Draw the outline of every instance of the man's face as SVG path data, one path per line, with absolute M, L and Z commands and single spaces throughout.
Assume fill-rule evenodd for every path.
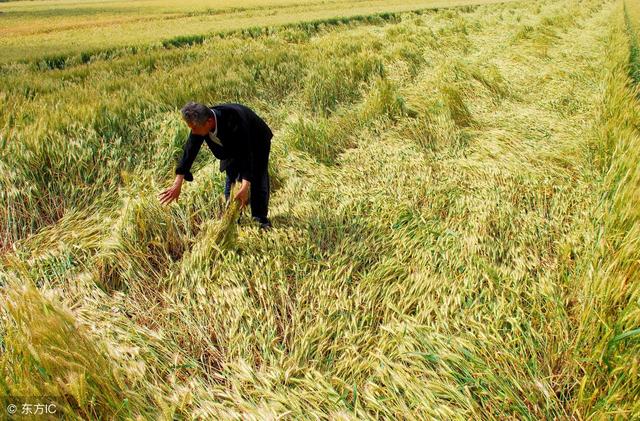
M 199 126 L 194 123 L 187 123 L 191 130 L 193 134 L 199 135 L 203 136 L 208 134 L 213 127 L 214 122 L 214 118 L 209 118 L 203 125 Z

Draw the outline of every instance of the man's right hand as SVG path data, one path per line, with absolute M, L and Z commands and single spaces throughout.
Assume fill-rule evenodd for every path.
M 162 205 L 171 203 L 173 200 L 177 200 L 181 192 L 181 188 L 184 176 L 182 175 L 177 175 L 176 179 L 173 185 L 159 194 L 159 199 Z

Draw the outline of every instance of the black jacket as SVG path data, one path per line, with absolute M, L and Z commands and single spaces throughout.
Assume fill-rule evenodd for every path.
M 186 181 L 193 181 L 193 176 L 190 170 L 204 140 L 216 158 L 220 159 L 220 171 L 224 171 L 232 162 L 238 167 L 241 178 L 254 182 L 253 175 L 259 175 L 268 163 L 268 159 L 271 139 L 273 135 L 267 124 L 252 110 L 244 105 L 228 103 L 209 107 L 216 113 L 217 123 L 217 137 L 223 145 L 221 147 L 207 136 L 202 136 L 191 133 L 185 143 L 182 156 L 175 170 L 175 174 L 183 174 Z

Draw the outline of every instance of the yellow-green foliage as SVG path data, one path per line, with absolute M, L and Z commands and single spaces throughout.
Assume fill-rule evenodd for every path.
M 65 392 L 86 412 L 65 407 L 70 418 L 117 418 L 125 397 L 129 397 L 123 418 L 166 419 L 589 419 L 638 417 L 638 229 L 637 104 L 628 77 L 629 46 L 622 31 L 623 13 L 619 0 L 518 2 L 364 19 L 357 25 L 300 26 L 269 34 L 258 29 L 181 48 L 151 49 L 45 72 L 17 62 L 3 68 L 0 133 L 7 142 L 0 151 L 0 218 L 4 247 L 0 285 L 9 307 L 0 307 L 0 359 L 3 393 Z M 277 181 L 269 206 L 274 229 L 263 231 L 221 198 L 223 177 L 210 153 L 204 147 L 177 203 L 162 208 L 155 195 L 172 181 L 175 162 L 187 133 L 177 108 L 190 99 L 206 102 L 242 101 L 255 108 L 274 129 L 270 168 Z M 41 361 L 62 380 L 55 382 L 42 376 Z
M 94 60 L 154 48 L 201 44 L 212 34 L 235 32 L 252 35 L 262 32 L 267 25 L 267 30 L 283 29 L 294 40 L 308 35 L 297 31 L 298 26 L 304 28 L 341 24 L 365 18 L 372 22 L 379 22 L 389 17 L 389 13 L 442 7 L 442 2 L 431 0 L 386 0 L 383 4 L 376 0 L 226 0 L 208 3 L 195 0 L 167 1 L 153 0 L 138 4 L 122 0 L 100 3 L 77 0 L 55 0 L 45 3 L 26 1 L 0 2 L 0 12 L 3 24 L 0 42 L 0 63 L 22 60 L 37 62 L 39 66 L 57 68 L 76 63 L 85 63 Z M 458 5 L 492 3 L 496 0 L 456 0 L 448 5 Z
M 586 274 L 582 285 L 579 333 L 576 347 L 583 362 L 578 403 L 585 413 L 598 417 L 613 416 L 630 419 L 640 416 L 640 378 L 638 372 L 640 361 L 640 210 L 640 131 L 640 108 L 638 104 L 640 88 L 630 77 L 631 60 L 637 60 L 630 50 L 636 41 L 628 37 L 638 36 L 632 31 L 627 35 L 620 3 L 617 10 L 608 42 L 610 54 L 607 69 L 606 89 L 602 106 L 603 112 L 597 145 L 598 161 L 605 169 L 604 191 L 595 221 L 601 230 L 596 242 L 590 270 Z M 636 3 L 626 2 L 627 8 L 637 20 L 639 8 Z
M 134 418 L 148 413 L 145 398 L 128 379 L 123 367 L 113 364 L 110 356 L 104 346 L 88 333 L 86 327 L 78 325 L 72 313 L 46 298 L 32 284 L 21 285 L 13 280 L 7 283 L 2 298 L 2 305 L 11 317 L 11 321 L 3 335 L 4 352 L 0 362 L 3 375 L 0 381 L 4 409 L 7 396 L 20 396 L 54 400 L 58 414 L 87 419 L 108 418 Z
M 241 210 L 240 203 L 236 200 L 231 200 L 228 206 L 219 220 L 212 220 L 206 221 L 201 229 L 199 236 L 194 241 L 195 243 L 188 253 L 184 256 L 181 262 L 181 269 L 177 278 L 169 278 L 166 285 L 170 288 L 189 288 L 194 285 L 193 279 L 198 279 L 211 270 L 212 265 L 216 264 L 219 256 L 225 251 L 234 251 L 237 246 L 238 229 L 237 227 Z M 236 191 L 235 188 L 231 193 L 232 198 Z
M 108 219 L 104 222 L 111 226 L 111 232 L 105 240 L 96 258 L 96 267 L 100 284 L 107 289 L 124 287 L 123 279 L 133 282 L 151 279 L 159 276 L 172 259 L 178 259 L 182 255 L 184 247 L 184 235 L 176 219 L 171 217 L 170 211 L 162 207 L 155 196 L 147 193 L 137 198 L 126 197 L 123 201 L 121 213 L 116 220 Z

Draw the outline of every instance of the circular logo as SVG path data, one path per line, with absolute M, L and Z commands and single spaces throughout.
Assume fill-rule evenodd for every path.
M 7 410 L 10 415 L 15 414 L 17 410 L 17 406 L 15 404 L 11 404 L 7 406 Z

